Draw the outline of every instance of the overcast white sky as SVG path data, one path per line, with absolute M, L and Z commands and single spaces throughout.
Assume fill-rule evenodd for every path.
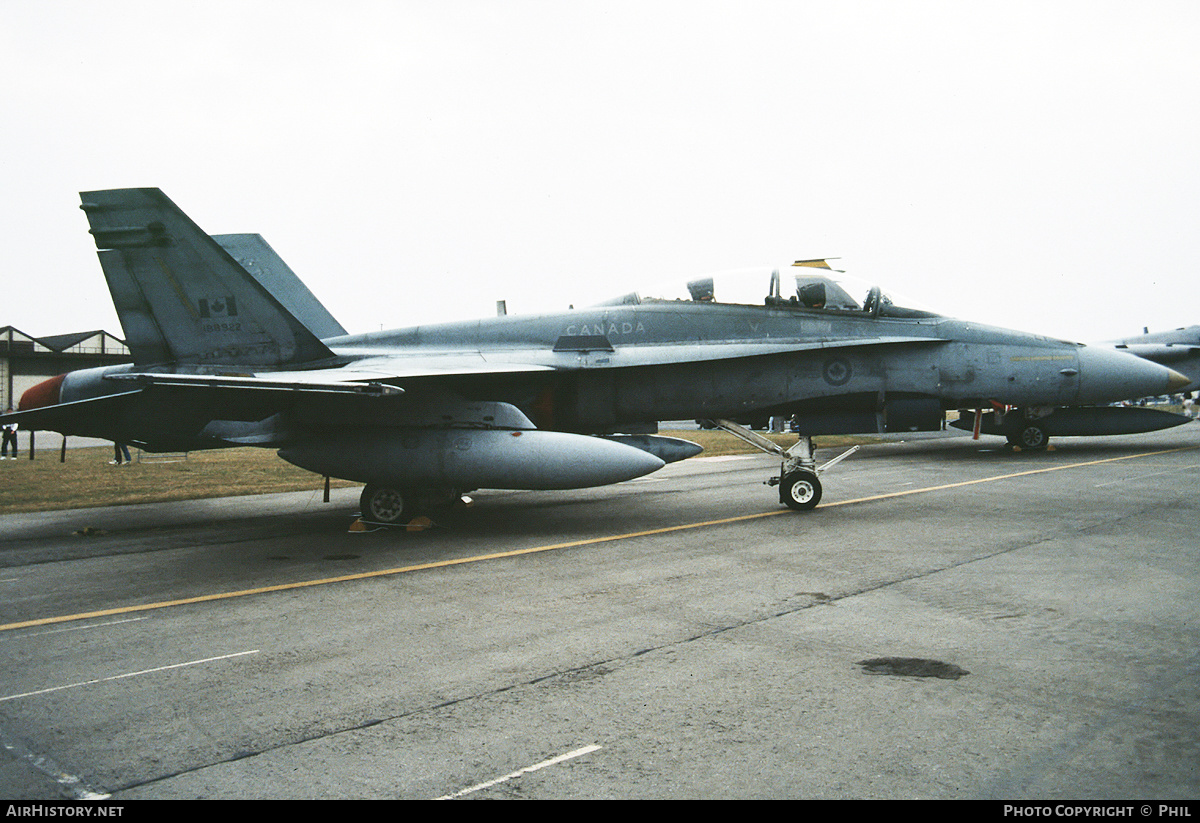
M 848 272 L 956 316 L 1084 341 L 1200 323 L 1200 3 L 1189 0 L 991 2 L 607 0 L 202 0 L 0 0 L 2 324 L 39 336 L 101 327 L 121 334 L 78 202 L 79 190 L 158 186 L 209 233 L 261 232 L 350 332 L 490 315 L 501 298 L 513 313 L 565 309 L 662 281 L 752 265 L 785 265 L 798 258 L 835 256 Z

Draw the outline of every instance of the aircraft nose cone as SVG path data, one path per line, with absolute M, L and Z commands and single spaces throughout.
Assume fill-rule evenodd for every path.
M 1179 391 L 1192 382 L 1189 377 L 1172 369 L 1168 369 L 1170 376 L 1168 380 L 1168 393 Z
M 1079 364 L 1080 376 L 1079 403 L 1106 403 L 1139 398 L 1172 392 L 1190 382 L 1185 376 L 1166 367 L 1125 352 L 1102 346 L 1084 346 L 1079 351 Z

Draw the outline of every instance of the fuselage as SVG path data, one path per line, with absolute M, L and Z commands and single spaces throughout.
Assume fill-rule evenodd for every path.
M 864 312 L 680 301 L 653 302 L 534 316 L 508 316 L 325 339 L 336 360 L 311 364 L 328 375 L 344 370 L 393 376 L 406 393 L 396 398 L 326 398 L 274 392 L 175 392 L 158 386 L 135 394 L 114 413 L 72 423 L 73 432 L 154 445 L 155 437 L 174 448 L 212 438 L 212 420 L 254 421 L 282 413 L 291 427 L 406 425 L 406 407 L 417 399 L 443 395 L 513 404 L 541 429 L 588 433 L 625 431 L 666 419 L 795 414 L 810 421 L 810 432 L 883 430 L 895 419 L 922 428 L 946 409 L 989 405 L 1046 406 L 1098 404 L 1168 391 L 1172 378 L 1169 369 L 1107 347 L 1095 347 L 908 310 L 901 316 L 870 316 Z M 65 376 L 51 398 L 45 388 L 21 408 L 67 403 L 129 391 L 129 386 L 106 378 L 135 371 L 232 372 L 229 366 L 214 370 L 187 364 L 94 369 Z
M 359 360 L 360 366 L 416 356 L 441 358 L 448 366 L 456 359 L 480 358 L 491 364 L 546 366 L 546 374 L 501 378 L 494 382 L 551 393 L 519 404 L 541 422 L 573 430 L 609 430 L 627 423 L 693 417 L 735 417 L 751 413 L 790 414 L 827 410 L 877 411 L 892 399 L 926 399 L 940 410 L 996 403 L 1017 406 L 1103 403 L 1138 396 L 1147 388 L 1167 386 L 1167 373 L 1112 350 L 923 313 L 905 317 L 869 317 L 860 312 L 678 301 L 580 310 L 558 315 L 495 318 L 336 338 L 326 341 L 337 354 Z

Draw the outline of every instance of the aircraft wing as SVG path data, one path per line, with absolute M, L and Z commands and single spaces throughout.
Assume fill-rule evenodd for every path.
M 425 383 L 436 378 L 530 374 L 587 368 L 611 368 L 679 364 L 781 354 L 798 351 L 829 350 L 866 346 L 927 344 L 945 342 L 939 338 L 882 337 L 828 341 L 749 343 L 625 346 L 613 350 L 609 358 L 600 357 L 586 363 L 562 359 L 564 353 L 580 354 L 594 349 L 561 348 L 489 353 L 486 359 L 480 352 L 396 352 L 356 362 L 353 368 L 318 369 L 303 371 L 244 373 L 216 373 L 137 372 L 110 374 L 104 379 L 135 384 L 140 388 L 151 386 L 259 391 L 384 396 L 404 394 L 404 382 L 416 380 Z
M 821 340 L 782 339 L 767 341 L 727 341 L 613 346 L 606 338 L 593 336 L 563 336 L 550 348 L 497 348 L 484 354 L 478 351 L 434 352 L 399 347 L 390 349 L 376 345 L 360 349 L 336 349 L 338 354 L 358 358 L 356 366 L 369 366 L 373 371 L 387 375 L 388 382 L 402 383 L 405 379 L 447 376 L 496 375 L 510 373 L 671 365 L 784 354 L 792 352 L 886 346 L 922 346 L 947 342 L 944 338 L 880 337 Z
M 782 354 L 801 351 L 834 350 L 863 347 L 927 345 L 948 342 L 941 338 L 874 337 L 833 340 L 787 340 L 764 342 L 736 342 L 630 346 L 621 346 L 615 349 L 610 367 L 662 365 L 721 360 Z
M 182 388 L 201 388 L 275 392 L 282 391 L 383 396 L 404 394 L 405 389 L 398 382 L 419 378 L 552 372 L 552 366 L 501 362 L 488 362 L 477 356 L 461 356 L 384 358 L 382 362 L 364 371 L 361 361 L 352 368 L 330 368 L 301 371 L 246 373 L 212 373 L 157 371 L 114 373 L 106 375 L 103 379 L 135 384 L 140 388 L 155 386 Z
M 490 377 L 578 370 L 674 365 L 817 350 L 833 351 L 857 347 L 924 345 L 946 342 L 940 338 L 877 337 L 838 340 L 706 343 L 662 345 L 625 345 L 609 350 L 590 341 L 575 348 L 561 341 L 555 349 L 495 350 L 486 356 L 477 351 L 370 350 L 376 356 L 355 361 L 351 366 L 290 371 L 228 372 L 116 371 L 104 375 L 102 381 L 128 385 L 130 390 L 59 404 L 55 387 L 54 398 L 42 400 L 45 405 L 1 417 L 27 428 L 71 431 L 72 423 L 81 413 L 94 418 L 117 414 L 129 398 L 147 389 L 159 389 L 233 392 L 248 398 L 259 394 L 272 408 L 283 408 L 273 401 L 267 401 L 264 396 L 290 394 L 312 397 L 360 396 L 382 398 L 404 396 L 407 384 L 420 384 L 423 389 L 435 388 L 443 378 Z M 591 359 L 578 356 L 593 350 L 602 356 Z

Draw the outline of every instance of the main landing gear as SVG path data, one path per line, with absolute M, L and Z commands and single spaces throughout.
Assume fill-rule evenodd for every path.
M 1056 410 L 1050 407 L 1004 407 L 998 406 L 987 416 L 982 408 L 974 410 L 973 439 L 978 440 L 981 431 L 991 434 L 998 434 L 1005 437 L 1010 447 L 1026 451 L 1042 451 L 1049 448 L 1050 437 L 1046 419 Z M 964 414 L 960 409 L 960 416 Z
M 852 447 L 832 460 L 818 467 L 815 461 L 811 436 L 801 435 L 797 443 L 786 449 L 772 441 L 730 420 L 716 419 L 715 424 L 758 449 L 782 458 L 780 474 L 766 481 L 768 485 L 778 485 L 781 503 L 796 511 L 807 511 L 815 508 L 821 500 L 822 488 L 819 475 L 858 450 L 859 446 Z
M 363 488 L 360 500 L 362 518 L 365 522 L 387 525 L 398 525 L 406 522 L 416 515 L 415 499 L 411 492 L 387 485 L 369 484 Z
M 1021 419 L 1006 436 L 1008 443 L 1012 446 L 1031 451 L 1037 451 L 1044 450 L 1048 447 L 1049 437 L 1044 426 L 1033 420 Z
M 383 483 L 370 483 L 365 486 L 360 497 L 360 509 L 363 522 L 374 525 L 393 526 L 403 526 L 424 515 L 432 508 L 445 507 L 468 504 L 468 500 L 455 490 L 420 490 L 393 486 Z

